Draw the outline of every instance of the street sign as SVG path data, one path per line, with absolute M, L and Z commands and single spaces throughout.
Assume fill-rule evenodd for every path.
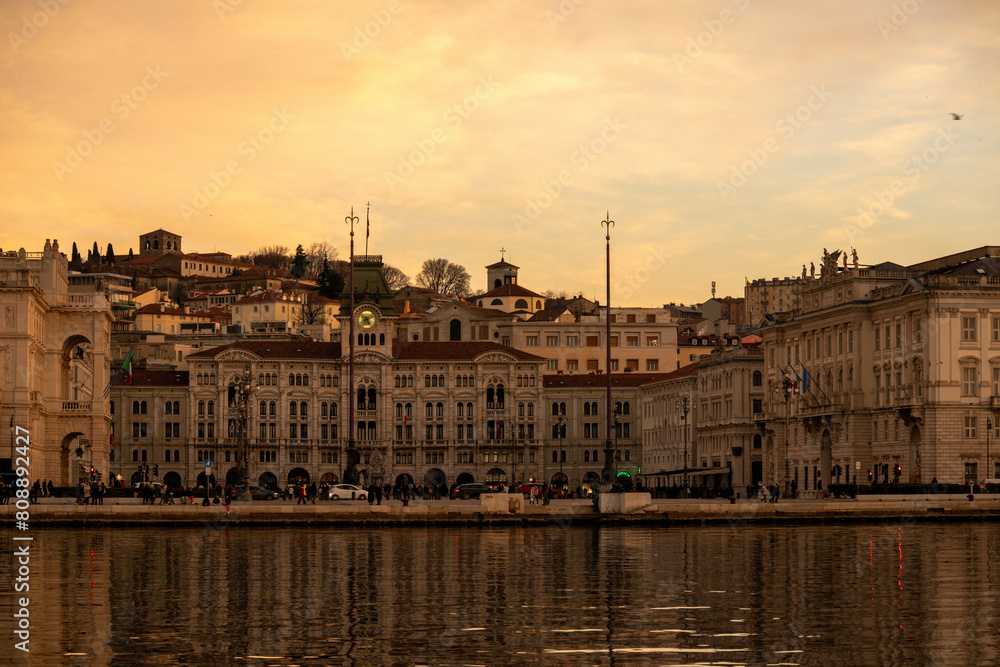
M 861 461 L 856 461 L 855 468 L 856 470 L 860 470 L 861 465 L 860 462 Z
M 204 462 L 204 464 L 206 468 L 210 468 L 212 465 L 212 461 L 208 459 L 207 458 Z

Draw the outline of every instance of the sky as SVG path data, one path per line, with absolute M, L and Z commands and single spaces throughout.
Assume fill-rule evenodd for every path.
M 353 0 L 349 2 L 318 0 L 3 0 L 0 9 L 0 248 L 40 250 L 46 238 L 58 238 L 63 251 L 112 243 L 118 255 L 138 248 L 138 235 L 160 228 L 182 235 L 184 251 L 244 253 L 264 245 L 329 242 L 348 255 L 351 208 L 357 217 L 356 254 L 364 253 L 366 214 L 370 221 L 369 251 L 413 277 L 427 258 L 444 257 L 469 269 L 473 290 L 486 288 L 485 267 L 503 257 L 520 267 L 519 283 L 535 291 L 565 291 L 605 301 L 605 225 L 611 216 L 611 305 L 646 306 L 705 301 L 715 280 L 718 296 L 742 296 L 745 279 L 792 276 L 833 249 L 857 248 L 861 264 L 917 262 L 988 244 L 1000 245 L 996 226 L 1000 202 L 1000 4 L 994 0 L 632 1 L 590 0 Z

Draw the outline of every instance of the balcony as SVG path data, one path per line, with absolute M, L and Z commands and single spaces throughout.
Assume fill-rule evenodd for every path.
M 67 413 L 90 413 L 92 409 L 92 402 L 86 401 L 87 402 L 79 401 L 64 401 L 62 404 L 62 412 Z

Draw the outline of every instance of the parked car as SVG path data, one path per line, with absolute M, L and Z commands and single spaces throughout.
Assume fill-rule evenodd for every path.
M 491 488 L 484 484 L 480 483 L 467 483 L 458 485 L 452 488 L 449 494 L 449 499 L 454 499 L 458 498 L 465 499 L 477 498 L 482 494 L 495 492 Z
M 543 485 L 540 483 L 525 483 L 518 488 L 518 492 L 522 493 L 525 498 L 529 497 L 532 488 L 536 488 L 538 496 L 541 497 L 542 493 Z
M 368 494 L 365 490 L 353 485 L 347 484 L 338 484 L 330 487 L 328 493 L 329 500 L 350 499 L 367 500 Z
M 258 486 L 252 485 L 248 487 L 252 500 L 276 500 L 280 497 L 277 492 Z

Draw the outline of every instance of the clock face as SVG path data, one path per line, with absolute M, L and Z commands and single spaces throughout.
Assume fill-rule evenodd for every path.
M 366 329 L 370 328 L 374 325 L 376 320 L 375 316 L 373 312 L 369 310 L 364 310 L 366 311 L 362 311 L 358 317 L 358 322 L 360 326 Z

